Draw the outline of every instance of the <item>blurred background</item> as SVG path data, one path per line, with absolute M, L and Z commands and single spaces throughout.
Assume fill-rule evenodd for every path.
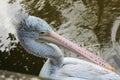
M 28 14 L 39 17 L 43 19 L 49 23 L 50 25 L 56 32 L 70 40 L 85 48 L 95 54 L 101 57 L 111 64 L 113 66 L 116 68 L 116 71 L 119 75 L 120 69 L 120 34 L 120 26 L 119 28 L 120 21 L 120 17 L 119 19 L 120 13 L 120 1 L 118 0 L 4 0 L 0 0 L 0 70 L 5 70 L 22 73 L 30 74 L 34 75 L 38 75 L 43 65 L 46 60 L 45 58 L 37 57 L 34 56 L 26 52 L 20 44 L 16 36 L 15 29 L 15 28 L 11 23 L 12 16 L 15 13 L 16 9 L 22 9 L 27 10 Z M 69 51 L 65 49 L 61 48 L 65 56 L 77 57 L 81 59 L 85 59 L 83 57 L 73 54 Z

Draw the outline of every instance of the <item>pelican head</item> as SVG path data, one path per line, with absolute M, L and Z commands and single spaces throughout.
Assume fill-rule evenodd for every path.
M 18 36 L 19 39 L 24 48 L 30 53 L 34 54 L 34 55 L 43 57 L 47 57 L 54 61 L 56 63 L 61 62 L 63 54 L 62 56 L 62 54 L 60 50 L 57 46 L 49 44 L 50 43 L 54 43 L 54 44 L 62 46 L 70 50 L 75 53 L 80 54 L 85 57 L 94 62 L 106 68 L 111 69 L 112 69 L 110 65 L 107 64 L 101 59 L 95 55 L 78 46 L 70 41 L 61 36 L 54 32 L 48 24 L 43 20 L 39 18 L 32 16 L 28 16 L 28 17 L 22 20 L 21 23 L 17 26 L 19 26 L 17 30 Z
M 49 25 L 43 20 L 39 18 L 32 16 L 30 16 L 28 17 L 22 21 L 18 28 L 18 36 L 21 35 L 19 36 L 23 35 L 21 36 L 28 38 L 33 39 L 35 39 L 33 40 L 38 39 L 42 37 L 46 37 L 45 36 L 47 37 L 49 33 L 53 32 L 53 31 Z

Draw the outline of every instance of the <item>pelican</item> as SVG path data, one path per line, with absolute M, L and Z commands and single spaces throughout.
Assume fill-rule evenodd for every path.
M 31 16 L 29 15 L 22 20 L 21 20 L 19 24 L 15 25 L 19 28 L 17 28 L 17 32 L 18 38 L 22 46 L 30 53 L 34 55 L 39 57 L 43 57 L 48 58 L 40 72 L 39 76 L 42 77 L 53 79 L 62 80 L 120 80 L 120 76 L 113 72 L 114 68 L 112 67 L 100 58 L 93 54 L 80 47 L 61 36 L 54 32 L 51 27 L 47 24 L 47 22 L 37 17 Z M 63 53 L 62 52 L 58 46 L 61 46 L 68 49 L 75 53 L 79 54 L 85 57 L 94 62 L 94 63 L 89 62 L 75 58 L 69 57 L 64 57 Z M 96 63 L 98 64 L 93 64 Z

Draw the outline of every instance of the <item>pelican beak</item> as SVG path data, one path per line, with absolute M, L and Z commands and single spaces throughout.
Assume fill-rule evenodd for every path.
M 58 34 L 54 32 L 51 32 L 49 35 L 50 39 L 51 37 L 51 42 L 55 43 L 56 44 L 60 45 L 66 48 L 79 55 L 81 55 L 86 58 L 99 65 L 102 67 L 103 67 L 112 71 L 113 71 L 116 69 L 114 68 L 107 63 L 99 57 L 92 53 L 88 51 L 81 47 L 80 47 L 76 44 L 66 39 Z

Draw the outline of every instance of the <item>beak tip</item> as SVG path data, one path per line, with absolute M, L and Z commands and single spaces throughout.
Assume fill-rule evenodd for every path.
M 115 71 L 115 68 L 114 67 L 110 67 L 109 70 L 114 71 Z

